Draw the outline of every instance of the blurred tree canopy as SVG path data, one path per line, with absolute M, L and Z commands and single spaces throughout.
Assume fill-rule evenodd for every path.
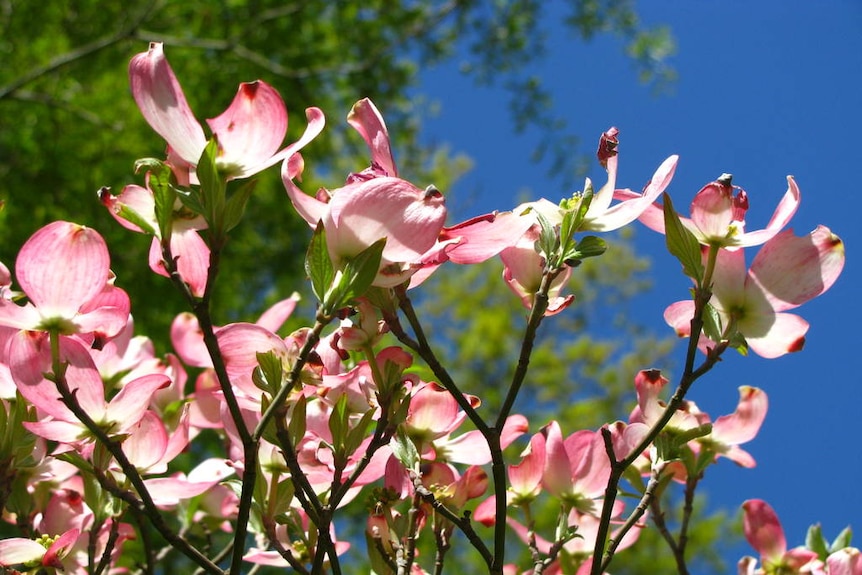
M 136 158 L 164 155 L 164 143 L 143 120 L 128 90 L 127 61 L 153 41 L 164 41 L 166 53 L 199 120 L 216 116 L 226 108 L 240 82 L 262 78 L 281 92 L 291 117 L 288 139 L 295 139 L 305 127 L 304 108 L 317 105 L 328 116 L 327 130 L 302 152 L 307 161 L 303 189 L 338 186 L 346 173 L 367 166 L 365 145 L 343 120 L 354 101 L 370 96 L 385 115 L 403 177 L 448 191 L 470 162 L 443 146 L 432 148 L 418 143 L 424 106 L 409 97 L 423 68 L 456 56 L 477 83 L 493 85 L 509 93 L 513 124 L 518 131 L 536 127 L 548 136 L 536 154 L 547 162 L 554 178 L 574 178 L 577 159 L 571 152 L 573 136 L 555 114 L 553 100 L 530 68 L 545 52 L 548 3 L 538 0 L 472 0 L 331 2 L 327 0 L 77 0 L 69 3 L 0 0 L 0 199 L 0 259 L 12 269 L 18 248 L 39 227 L 55 219 L 68 219 L 97 229 L 107 239 L 118 284 L 130 293 L 138 330 L 154 339 L 160 352 L 168 350 L 168 325 L 184 305 L 167 280 L 152 273 L 146 265 L 150 239 L 121 228 L 97 201 L 96 192 L 104 185 L 119 190 L 144 178 L 131 172 Z M 630 406 L 633 373 L 669 350 L 669 346 L 632 325 L 601 337 L 590 331 L 597 324 L 622 325 L 618 317 L 598 317 L 594 302 L 625 302 L 644 282 L 647 263 L 634 253 L 626 236 L 614 240 L 614 255 L 589 262 L 576 271 L 570 290 L 579 296 L 572 313 L 552 319 L 533 358 L 531 388 L 538 390 L 523 408 L 538 414 L 552 407 L 567 433 L 622 416 Z M 483 396 L 490 411 L 499 405 L 495 384 L 510 376 L 524 313 L 490 264 L 434 276 L 420 302 L 434 319 L 434 335 L 466 391 Z M 310 231 L 289 206 L 276 168 L 261 174 L 243 223 L 232 232 L 215 298 L 217 323 L 248 318 L 302 285 L 302 261 Z M 616 34 L 642 79 L 660 86 L 674 78 L 666 59 L 674 50 L 669 30 L 641 26 L 633 0 L 568 0 L 561 3 L 566 27 L 583 42 L 598 34 Z M 639 561 L 615 564 L 615 572 L 650 573 L 659 570 L 650 544 Z M 692 536 L 703 550 L 717 538 L 714 522 Z

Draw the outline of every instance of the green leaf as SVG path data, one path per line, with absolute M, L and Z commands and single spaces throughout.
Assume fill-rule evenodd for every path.
M 575 232 L 580 229 L 591 204 L 594 194 L 591 182 L 580 196 L 578 206 L 574 219 L 572 222 L 572 231 Z
M 289 510 L 292 499 L 293 500 L 295 493 L 295 484 L 291 479 L 287 479 L 278 483 L 276 490 L 275 502 L 273 506 L 276 511 Z
M 564 254 L 563 261 L 568 265 L 575 267 L 584 259 L 592 257 L 597 257 L 605 253 L 607 249 L 607 242 L 601 238 L 594 236 L 584 236 L 571 250 Z
M 174 176 L 170 166 L 159 160 L 151 158 L 147 158 L 136 161 L 135 171 L 147 170 L 149 176 L 147 182 L 148 187 L 154 196 L 154 209 L 159 228 L 159 236 L 164 241 L 169 241 L 172 233 L 172 224 L 174 216 L 174 206 L 177 196 Z M 142 225 L 137 221 L 120 214 L 124 218 L 147 231 L 152 229 L 149 224 Z M 130 218 L 135 218 L 135 215 L 130 214 Z M 133 210 L 128 210 L 134 214 Z
M 849 525 L 842 530 L 832 543 L 829 550 L 830 554 L 840 550 L 850 546 L 852 538 L 852 530 Z
M 335 271 L 328 252 L 325 229 L 322 222 L 318 222 L 317 226 L 312 236 L 307 252 L 305 262 L 305 270 L 311 282 L 313 292 L 319 301 L 323 303 L 325 295 L 332 283 L 335 275 Z
M 398 460 L 407 470 L 416 471 L 418 472 L 420 460 L 420 455 L 415 445 L 403 429 L 400 427 L 394 438 L 394 441 L 390 443 L 393 453 Z
M 225 216 L 226 184 L 217 167 L 218 147 L 217 138 L 213 136 L 201 154 L 197 167 L 197 175 L 200 182 L 202 213 L 210 228 L 211 232 L 217 237 L 221 236 L 225 231 Z
M 346 305 L 352 300 L 365 294 L 371 286 L 378 273 L 382 259 L 382 252 L 385 246 L 386 238 L 381 238 L 357 255 L 347 261 L 340 273 L 336 273 L 333 284 L 325 296 L 323 304 L 325 313 L 330 314 Z
M 742 334 L 737 331 L 730 337 L 729 342 L 729 347 L 736 350 L 740 355 L 744 356 L 748 356 L 748 346 L 747 342 Z
M 336 449 L 336 451 L 340 451 L 344 447 L 349 429 L 349 413 L 347 407 L 347 394 L 343 394 L 336 403 L 329 417 L 328 423 L 332 438 L 332 442 Z
M 119 217 L 135 225 L 141 229 L 146 233 L 150 235 L 157 235 L 157 230 L 153 228 L 149 221 L 148 221 L 137 212 L 126 205 L 121 204 L 117 213 Z
M 541 228 L 540 236 L 535 245 L 536 252 L 544 256 L 551 263 L 559 248 L 559 241 L 556 230 L 550 223 L 539 211 L 534 209 L 533 211 Z
M 190 188 L 176 187 L 177 196 L 184 207 L 194 214 L 203 214 L 205 210 L 203 200 L 200 189 L 197 187 L 188 187 Z
M 245 208 L 250 197 L 257 184 L 257 180 L 250 180 L 244 184 L 229 197 L 225 208 L 224 221 L 224 231 L 228 232 L 234 228 L 241 220 L 245 211 Z
M 344 446 L 346 454 L 350 455 L 354 453 L 367 436 L 369 427 L 374 419 L 375 413 L 375 409 L 369 409 L 362 417 L 349 431 L 345 440 Z
M 262 352 L 258 352 L 256 356 L 258 363 L 259 371 L 257 368 L 253 374 L 253 381 L 258 388 L 274 396 L 281 387 L 282 383 L 283 367 L 282 360 L 272 351 Z
M 370 561 L 373 575 L 392 575 L 395 573 L 384 558 L 377 540 L 366 530 L 365 535 L 368 557 Z M 380 540 L 381 544 L 385 542 Z
M 682 446 L 690 441 L 709 435 L 712 430 L 712 423 L 705 423 L 694 428 L 678 432 L 674 436 L 674 440 L 677 446 Z
M 821 561 L 825 561 L 829 554 L 829 550 L 827 546 L 827 541 L 822 533 L 822 529 L 820 524 L 815 524 L 810 526 L 807 532 L 805 546 L 810 550 L 816 552 Z
M 270 418 L 266 426 L 261 433 L 261 437 L 265 440 L 274 445 L 279 445 L 280 441 L 279 441 L 277 428 L 275 422 L 275 418 Z M 260 412 L 263 413 L 270 408 L 272 400 L 270 396 L 266 394 L 261 394 L 261 408 Z M 258 367 L 255 371 L 255 375 L 262 372 Z
M 666 241 L 669 252 L 681 262 L 685 274 L 695 280 L 697 286 L 701 288 L 704 272 L 701 256 L 701 247 L 696 237 L 682 223 L 673 206 L 670 196 L 665 192 L 663 196 L 664 221 L 665 225 Z
M 721 318 L 715 307 L 708 302 L 705 307 L 702 319 L 703 323 L 703 332 L 709 339 L 715 342 L 721 341 L 723 332 L 723 328 Z
M 300 441 L 304 438 L 306 429 L 306 415 L 307 399 L 301 393 L 294 403 L 288 423 L 288 431 L 292 444 L 295 446 L 299 445 Z

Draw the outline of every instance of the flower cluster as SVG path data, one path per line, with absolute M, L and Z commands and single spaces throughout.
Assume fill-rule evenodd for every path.
M 684 396 L 694 381 L 711 369 L 729 346 L 772 358 L 801 348 L 809 324 L 788 311 L 825 292 L 839 277 L 845 259 L 841 240 L 823 225 L 802 238 L 785 229 L 801 197 L 794 180 L 765 230 L 745 232 L 748 195 L 723 176 L 696 194 L 689 219 L 676 216 L 667 193 L 679 159 L 673 154 L 660 164 L 641 193 L 617 187 L 619 131 L 613 127 L 600 136 L 597 158 L 608 178 L 596 192 L 588 178 L 582 190 L 557 203 L 542 199 L 447 226 L 446 197 L 433 186 L 420 187 L 399 176 L 386 123 L 371 99 L 358 100 L 346 119 L 368 145 L 370 164 L 332 187 L 308 195 L 297 185 L 306 165 L 299 151 L 324 130 L 322 111 L 306 109 L 307 127 L 299 140 L 284 147 L 288 114 L 278 93 L 263 81 L 242 84 L 228 109 L 204 127 L 196 120 L 158 42 L 129 64 L 132 94 L 148 124 L 167 142 L 165 158 L 140 161 L 144 185 L 128 185 L 117 196 L 104 187 L 98 197 L 121 226 L 152 237 L 149 266 L 172 281 L 192 310 L 177 316 L 171 327 L 172 353 L 157 355 L 150 340 L 134 333 L 131 302 L 115 280 L 106 243 L 95 230 L 62 220 L 39 229 L 19 250 L 14 276 L 0 263 L 0 503 L 21 536 L 0 540 L 0 565 L 32 572 L 120 573 L 167 553 L 181 554 L 200 571 L 217 575 L 240 572 L 243 564 L 288 567 L 299 573 L 340 572 L 340 559 L 357 541 L 340 533 L 339 513 L 362 494 L 368 559 L 375 573 L 424 573 L 417 540 L 433 540 L 439 572 L 456 530 L 465 536 L 492 573 L 602 573 L 615 552 L 635 543 L 649 516 L 665 532 L 660 491 L 682 483 L 689 498 L 708 467 L 722 457 L 751 468 L 755 458 L 740 447 L 756 436 L 768 411 L 765 391 L 742 385 L 737 409 L 714 420 Z M 680 385 L 669 399 L 661 399 L 668 382 L 656 368 L 639 371 L 633 380 L 637 402 L 628 419 L 566 434 L 558 420 L 538 426 L 512 410 L 527 376 L 531 347 L 541 321 L 572 306 L 575 295 L 563 295 L 567 280 L 584 259 L 602 256 L 608 243 L 594 234 L 614 230 L 638 220 L 668 234 L 669 245 L 695 283 L 694 298 L 668 306 L 664 318 L 682 336 L 694 337 Z M 499 254 L 505 283 L 530 311 L 518 362 L 499 411 L 491 415 L 478 397 L 464 392 L 436 355 L 407 295 L 443 264 L 478 264 Z M 312 324 L 280 334 L 298 304 L 296 293 L 275 304 L 255 321 L 213 325 L 209 306 L 217 259 L 252 192 L 239 181 L 279 163 L 288 201 L 313 231 L 304 267 L 319 305 Z M 860 573 L 856 549 L 787 550 L 777 517 L 763 502 L 746 502 L 746 537 L 761 554 L 762 569 L 750 558 L 740 563 L 740 573 Z M 530 566 L 504 565 L 507 527 L 512 529 L 530 551 Z M 541 506 L 551 501 L 558 511 L 553 530 L 541 531 Z M 632 510 L 617 498 L 625 491 L 641 498 Z M 761 247 L 747 268 L 743 247 Z M 697 345 L 708 357 L 693 370 Z

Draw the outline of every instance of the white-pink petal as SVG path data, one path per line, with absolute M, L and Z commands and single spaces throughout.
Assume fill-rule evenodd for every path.
M 78 312 L 79 308 L 100 293 L 108 280 L 110 261 L 107 247 L 103 239 L 95 230 L 71 222 L 56 221 L 45 226 L 30 237 L 18 253 L 16 264 L 16 275 L 20 286 L 44 317 L 58 315 L 71 319 Z
M 763 559 L 778 560 L 787 550 L 785 537 L 783 529 L 775 512 L 766 502 L 758 499 L 754 499 L 743 502 L 744 520 L 744 531 L 746 539 L 761 555 Z
M 391 149 L 389 135 L 384 121 L 379 111 L 370 99 L 365 98 L 355 103 L 347 117 L 348 123 L 361 134 L 371 152 L 372 162 L 384 171 L 385 175 L 394 177 L 398 176 Z
M 623 201 L 600 212 L 594 212 L 592 204 L 587 215 L 583 229 L 597 231 L 611 231 L 627 225 L 636 219 L 655 202 L 658 197 L 668 186 L 674 175 L 678 160 L 678 156 L 672 155 L 660 165 L 642 194 L 633 194 L 625 197 Z M 623 197 L 615 192 L 614 197 Z
M 752 440 L 758 433 L 768 410 L 768 399 L 766 393 L 761 389 L 749 386 L 739 386 L 740 400 L 734 413 L 719 417 L 713 424 L 713 428 L 709 438 L 724 445 L 738 445 Z
M 221 168 L 232 175 L 241 177 L 256 172 L 252 169 L 266 162 L 277 152 L 286 135 L 288 122 L 286 109 L 282 99 L 276 90 L 264 82 L 259 80 L 251 83 L 241 83 L 235 97 L 227 109 L 218 117 L 206 120 L 212 132 L 217 137 L 220 153 L 217 161 Z
M 181 87 L 164 55 L 162 43 L 152 42 L 147 52 L 136 55 L 130 62 L 129 71 L 132 94 L 144 117 L 150 125 L 184 161 L 192 165 L 196 165 L 207 141 L 201 126 L 195 118 L 187 102 Z
M 437 190 L 420 190 L 407 181 L 396 178 L 381 177 L 343 187 L 335 192 L 324 222 L 330 254 L 335 259 L 354 256 L 381 238 L 387 239 L 383 257 L 390 262 L 415 262 L 435 244 L 446 218 L 445 200 Z
M 777 235 L 761 248 L 752 263 L 749 274 L 750 280 L 759 286 L 775 311 L 784 311 L 798 306 L 828 290 L 837 279 L 843 268 L 845 257 L 843 242 L 826 227 L 821 225 L 809 234 L 801 237 L 794 236 L 792 230 L 787 230 Z
M 797 315 L 784 313 L 779 313 L 771 316 L 755 315 L 748 314 L 739 322 L 739 328 L 751 349 L 760 356 L 766 358 L 773 358 L 802 349 L 809 326 L 808 322 Z
M 793 177 L 787 175 L 788 189 L 777 207 L 765 229 L 745 233 L 738 237 L 736 245 L 745 247 L 763 244 L 774 236 L 785 227 L 797 210 L 801 199 L 801 193 Z
M 7 567 L 20 564 L 27 563 L 41 562 L 47 550 L 44 546 L 34 540 L 22 538 L 11 538 L 0 540 L 0 565 Z
M 140 377 L 126 384 L 114 398 L 108 404 L 105 417 L 107 421 L 118 423 L 120 428 L 114 431 L 126 430 L 140 421 L 146 411 L 155 392 L 159 389 L 166 387 L 170 384 L 170 379 L 164 374 L 152 374 Z

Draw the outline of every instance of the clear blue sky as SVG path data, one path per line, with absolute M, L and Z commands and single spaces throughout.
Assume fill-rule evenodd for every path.
M 689 397 L 714 417 L 733 410 L 739 384 L 761 386 L 769 394 L 770 410 L 760 436 L 746 446 L 759 463 L 750 471 L 724 461 L 709 470 L 704 484 L 713 505 L 736 510 L 748 498 L 766 498 L 780 514 L 790 546 L 802 544 L 807 526 L 820 520 L 828 538 L 850 523 L 860 532 L 855 544 L 862 547 L 862 434 L 859 429 L 862 381 L 854 360 L 862 342 L 857 286 L 862 282 L 856 246 L 860 245 L 862 198 L 854 171 L 862 167 L 862 18 L 862 4 L 855 1 L 794 2 L 774 0 L 756 2 L 676 0 L 641 4 L 641 17 L 649 24 L 670 24 L 679 49 L 671 61 L 679 76 L 671 94 L 654 97 L 649 87 L 639 84 L 631 62 L 623 55 L 619 41 L 605 36 L 585 46 L 550 21 L 551 49 L 538 72 L 552 91 L 559 114 L 564 115 L 583 143 L 572 154 L 592 154 L 599 134 L 613 124 L 621 129 L 619 186 L 640 189 L 663 159 L 674 152 L 682 156 L 670 191 L 678 208 L 686 213 L 691 198 L 702 185 L 726 171 L 748 192 L 751 203 L 747 228 L 763 228 L 786 188 L 785 175 L 794 174 L 802 192 L 802 204 L 791 225 L 800 235 L 823 223 L 845 240 L 848 261 L 842 276 L 828 293 L 796 310 L 812 324 L 804 351 L 775 360 L 730 355 L 724 363 L 696 385 Z M 557 200 L 567 191 L 545 176 L 545 168 L 529 162 L 537 135 L 516 136 L 501 90 L 480 88 L 458 74 L 456 64 L 423 72 L 419 91 L 441 103 L 440 117 L 425 124 L 425 137 L 472 156 L 476 167 L 449 195 L 480 194 L 470 214 L 511 207 L 522 190 Z M 689 285 L 670 256 L 663 252 L 663 238 L 643 228 L 637 235 L 643 252 L 652 256 L 657 276 L 656 287 L 640 319 L 662 328 L 664 306 L 685 297 Z M 599 180 L 604 174 L 595 164 L 590 175 Z

